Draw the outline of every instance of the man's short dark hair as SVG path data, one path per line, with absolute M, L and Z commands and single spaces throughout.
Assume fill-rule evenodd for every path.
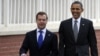
M 81 2 L 79 1 L 74 1 L 71 6 L 74 4 L 80 4 L 81 8 L 83 8 L 83 6 Z
M 38 19 L 38 15 L 46 15 L 46 19 L 48 19 L 48 17 L 46 13 L 41 11 L 42 12 L 38 12 L 36 15 L 36 21 Z

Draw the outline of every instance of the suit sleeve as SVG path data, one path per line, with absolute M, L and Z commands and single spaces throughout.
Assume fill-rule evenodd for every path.
M 88 39 L 89 37 L 89 43 L 91 52 L 91 56 L 98 56 L 97 43 L 97 41 L 94 28 L 93 27 L 93 23 L 91 21 L 90 23 L 89 27 L 90 25 L 89 29 L 89 33 L 87 34 L 89 34 Z
M 63 34 L 63 30 L 64 32 L 62 21 L 59 28 L 59 56 L 64 56 L 64 46 L 63 37 L 64 39 Z
M 58 35 L 54 34 L 52 40 L 52 52 L 51 56 L 58 56 L 58 41 L 57 36 Z
M 19 53 L 20 55 L 24 53 L 27 53 L 29 44 L 27 43 L 29 42 L 28 38 L 28 34 L 26 34 L 25 38 L 20 49 Z

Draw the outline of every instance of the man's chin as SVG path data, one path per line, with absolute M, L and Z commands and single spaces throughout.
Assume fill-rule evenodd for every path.
M 39 27 L 39 29 L 44 29 L 46 27 Z
M 76 19 L 79 17 L 75 16 L 73 17 Z

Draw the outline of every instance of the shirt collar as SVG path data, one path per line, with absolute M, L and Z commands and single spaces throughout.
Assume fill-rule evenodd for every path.
M 46 28 L 42 29 L 43 33 L 47 32 L 46 31 Z M 37 32 L 41 31 L 39 30 L 41 29 L 37 28 Z
M 77 20 L 79 23 L 81 19 L 81 18 L 80 16 Z M 73 18 L 72 18 L 73 22 L 77 19 Z

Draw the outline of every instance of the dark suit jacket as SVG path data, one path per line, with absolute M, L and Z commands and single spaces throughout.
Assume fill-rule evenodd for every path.
M 59 29 L 60 38 L 59 49 L 59 56 L 64 56 L 62 55 L 67 56 L 75 56 L 77 50 L 78 55 L 81 56 L 90 56 L 89 53 L 89 46 L 90 48 L 91 52 L 90 50 L 92 56 L 98 56 L 97 46 L 97 42 L 94 29 L 92 23 L 92 21 L 82 18 L 81 19 L 80 23 L 80 27 L 77 40 L 75 43 L 75 40 L 74 35 L 72 27 L 72 18 L 70 18 L 70 19 L 62 21 Z
M 57 48 L 58 50 L 57 45 L 57 36 L 49 31 L 47 30 L 46 29 L 46 34 L 43 44 L 41 48 L 38 47 L 37 38 L 36 36 L 37 34 L 35 29 L 34 31 L 28 32 L 26 35 L 22 45 L 20 49 L 20 55 L 23 53 L 27 53 L 28 49 L 29 51 L 29 55 L 32 56 L 57 56 L 57 51 L 58 53 Z

